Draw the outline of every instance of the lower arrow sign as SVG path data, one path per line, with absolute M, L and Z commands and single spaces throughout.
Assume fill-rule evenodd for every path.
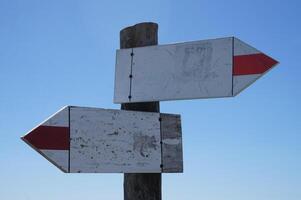
M 181 123 L 180 115 L 145 112 L 128 111 L 81 107 L 68 106 L 63 108 L 48 119 L 25 135 L 22 139 L 61 170 L 68 173 L 158 173 L 183 172 Z

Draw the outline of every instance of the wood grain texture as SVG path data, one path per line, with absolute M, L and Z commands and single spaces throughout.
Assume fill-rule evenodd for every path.
M 124 174 L 124 200 L 161 200 L 161 173 L 144 174 L 134 173 L 130 174 Z M 153 45 L 158 45 L 158 25 L 155 23 L 141 23 L 133 26 L 128 27 L 120 31 L 120 48 L 124 49 L 127 48 L 139 47 Z M 160 112 L 159 102 L 146 102 L 144 103 L 127 103 L 121 104 L 121 109 L 128 110 L 137 110 L 149 112 Z
M 183 159 L 182 140 L 181 119 L 180 115 L 162 114 L 161 115 L 161 126 L 162 148 L 162 161 L 163 163 L 162 172 L 174 173 L 178 173 L 183 172 Z

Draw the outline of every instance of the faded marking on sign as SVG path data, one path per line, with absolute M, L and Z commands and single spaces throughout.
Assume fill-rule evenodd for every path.
M 224 38 L 166 45 L 151 46 L 117 50 L 116 56 L 114 103 L 140 102 L 193 99 L 227 97 L 234 96 L 241 91 L 234 91 L 233 79 L 238 75 L 263 74 L 277 64 L 277 61 L 237 39 L 233 37 Z M 243 90 L 256 80 L 247 79 L 252 82 L 243 81 L 238 85 L 247 84 L 238 88 Z

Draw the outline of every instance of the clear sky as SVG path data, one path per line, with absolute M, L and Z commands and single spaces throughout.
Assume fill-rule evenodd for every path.
M 218 1 L 214 0 L 168 0 L 136 1 L 60 0 L 45 1 L 33 0 L 0 0 L 0 142 L 0 200 L 80 200 L 84 199 L 95 200 L 103 199 L 108 200 L 123 199 L 123 174 L 64 174 L 19 139 L 26 132 L 65 105 L 72 105 L 108 108 L 120 108 L 112 102 L 113 95 L 115 52 L 119 47 L 119 31 L 127 26 L 146 21 L 152 21 L 159 24 L 159 43 L 164 44 L 230 36 L 235 36 L 277 59 L 280 63 L 277 67 L 235 98 L 176 101 L 161 103 L 161 112 L 180 113 L 182 117 L 184 152 L 184 174 L 163 174 L 163 199 L 173 200 L 192 199 L 219 200 L 301 200 L 301 135 L 300 104 L 301 100 L 300 79 L 301 69 L 300 65 L 301 27 L 300 1 L 296 0 L 243 0 Z

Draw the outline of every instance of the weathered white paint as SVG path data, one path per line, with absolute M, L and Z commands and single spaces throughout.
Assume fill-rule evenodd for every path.
M 52 115 L 41 124 L 39 125 L 50 126 L 67 127 L 69 127 L 69 120 L 68 115 L 69 111 L 68 110 L 68 106 L 66 106 L 64 107 L 54 114 Z
M 249 86 L 263 75 L 259 74 L 254 74 L 252 75 L 247 75 L 233 76 L 233 94 L 234 96 L 237 95 L 243 90 Z
M 261 53 L 260 51 L 251 46 L 236 38 L 234 38 L 234 56 L 245 55 L 256 54 Z
M 127 111 L 101 109 L 76 107 L 70 107 L 70 127 L 71 137 L 70 160 L 70 172 L 91 173 L 102 173 L 116 172 L 126 173 L 161 172 L 161 157 L 160 130 L 159 113 L 154 113 Z
M 69 162 L 69 151 L 67 150 L 40 150 L 40 153 L 48 160 L 62 170 L 62 171 L 67 172 L 68 172 Z
M 48 160 L 64 172 L 75 173 L 157 173 L 182 172 L 182 148 L 180 115 L 164 114 L 159 113 L 91 108 L 70 106 L 62 109 L 47 120 L 22 139 Z M 50 132 L 53 131 L 63 131 L 65 137 L 60 139 L 61 132 Z M 34 134 L 34 140 L 30 134 Z M 70 148 L 68 144 L 70 138 Z M 172 164 L 177 162 L 177 165 Z
M 177 138 L 175 139 L 165 139 L 164 142 L 165 144 L 170 145 L 178 145 L 182 142 Z
M 133 48 L 133 57 L 130 56 L 131 49 L 123 49 L 117 51 L 117 56 L 115 80 L 115 92 L 114 103 L 131 102 L 156 101 L 180 99 L 187 99 L 230 96 L 232 92 L 232 50 L 233 38 L 216 39 L 167 45 L 152 46 L 137 48 Z M 132 66 L 132 81 L 130 89 L 129 83 L 131 71 Z M 128 98 L 130 93 L 131 99 Z
M 117 50 L 116 56 L 115 79 L 114 103 L 140 102 L 206 98 L 229 97 L 234 96 L 247 87 L 260 77 L 248 76 L 255 74 L 264 74 L 277 64 L 277 62 L 256 49 L 236 38 L 232 37 L 218 39 L 207 40 L 166 45 L 151 46 Z M 251 73 L 249 64 L 244 72 L 244 63 L 254 64 L 254 69 Z M 243 76 L 235 78 L 238 74 Z M 247 57 L 240 57 L 245 55 Z M 243 74 L 236 72 L 243 72 Z

